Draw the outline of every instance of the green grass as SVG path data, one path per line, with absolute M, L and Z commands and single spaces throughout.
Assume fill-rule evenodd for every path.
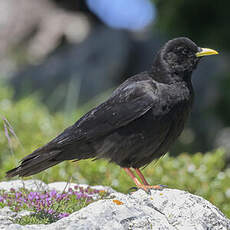
M 41 224 L 50 224 L 55 222 L 59 219 L 53 215 L 49 214 L 45 212 L 40 212 L 40 213 L 24 216 L 15 220 L 14 223 L 17 224 L 24 225 Z

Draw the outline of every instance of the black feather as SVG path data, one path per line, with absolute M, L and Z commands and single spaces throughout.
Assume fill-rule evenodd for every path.
M 25 158 L 24 158 L 19 166 L 7 172 L 6 175 L 8 177 L 12 177 L 17 175 L 22 176 L 29 176 L 40 172 L 61 162 L 61 161 L 54 160 L 60 152 L 60 151 L 43 152 L 41 149 L 40 151 L 36 151 L 36 152 L 29 155 Z

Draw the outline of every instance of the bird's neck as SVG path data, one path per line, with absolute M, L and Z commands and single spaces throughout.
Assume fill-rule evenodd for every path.
M 192 71 L 184 71 L 180 73 L 180 72 L 178 73 L 170 71 L 170 69 L 164 64 L 161 63 L 163 62 L 156 60 L 155 61 L 152 67 L 149 72 L 149 75 L 156 81 L 162 83 L 169 84 L 173 84 L 177 82 L 185 82 L 189 84 L 190 86 L 191 82 L 191 79 Z
M 191 77 L 192 73 L 190 72 L 186 73 L 184 72 L 180 74 L 176 73 L 170 73 L 159 71 L 155 71 L 150 70 L 149 73 L 150 76 L 156 81 L 160 83 L 169 84 L 173 84 L 179 82 L 185 82 L 190 85 L 191 83 Z

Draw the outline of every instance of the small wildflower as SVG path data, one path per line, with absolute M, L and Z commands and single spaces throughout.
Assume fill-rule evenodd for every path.
M 75 192 L 75 194 L 77 198 L 77 199 L 81 199 L 83 194 L 80 192 Z
M 60 219 L 65 217 L 69 216 L 69 213 L 60 213 L 58 216 Z
M 20 192 L 16 192 L 15 195 L 17 199 L 22 196 L 22 193 Z
M 55 211 L 51 209 L 49 209 L 48 212 L 49 214 L 53 214 Z
M 4 202 L 4 199 L 1 195 L 0 198 L 0 202 Z
M 55 190 L 51 190 L 49 194 L 50 196 L 55 198 L 57 194 L 57 191 Z
M 75 185 L 74 188 L 76 190 L 78 190 L 79 186 L 77 185 Z

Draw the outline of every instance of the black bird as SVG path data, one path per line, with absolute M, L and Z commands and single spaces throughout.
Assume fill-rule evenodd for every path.
M 118 87 L 107 100 L 81 117 L 74 125 L 66 129 L 59 135 L 47 144 L 23 158 L 19 166 L 7 172 L 6 177 L 21 176 L 29 176 L 40 172 L 65 160 L 78 160 L 92 158 L 97 159 L 104 158 L 117 164 L 125 170 L 139 188 L 147 190 L 151 188 L 161 188 L 158 186 L 150 186 L 145 179 L 139 168 L 147 165 L 155 159 L 160 157 L 166 153 L 181 133 L 192 107 L 193 101 L 193 89 L 191 81 L 191 76 L 201 57 L 208 55 L 219 54 L 215 50 L 198 47 L 194 42 L 187 38 L 182 37 L 168 41 L 160 50 L 156 55 L 151 68 L 149 71 L 143 72 L 129 78 Z M 130 168 L 133 168 L 143 183 L 141 183 Z

